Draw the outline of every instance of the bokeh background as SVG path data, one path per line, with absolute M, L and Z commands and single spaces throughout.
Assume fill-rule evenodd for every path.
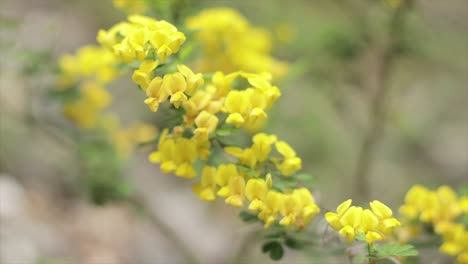
M 290 64 L 288 76 L 279 83 L 283 94 L 273 110 L 266 130 L 289 142 L 303 159 L 304 170 L 315 177 L 314 194 L 323 208 L 333 208 L 340 202 L 350 197 L 360 201 L 379 199 L 397 211 L 409 186 L 418 183 L 434 188 L 444 183 L 457 189 L 467 187 L 468 177 L 468 2 L 464 0 L 416 0 L 400 20 L 399 45 L 387 56 L 387 44 L 392 35 L 387 24 L 394 5 L 400 1 L 309 0 L 213 1 L 200 1 L 195 9 L 224 6 L 236 8 L 254 24 L 271 30 L 274 41 L 274 55 Z M 63 53 L 72 53 L 81 46 L 95 43 L 96 32 L 124 19 L 127 15 L 113 7 L 111 1 L 2 0 L 0 8 L 0 264 L 30 264 L 94 263 L 98 264 L 139 263 L 186 263 L 185 255 L 190 254 L 201 263 L 270 263 L 269 258 L 260 251 L 259 225 L 247 225 L 238 218 L 238 210 L 225 206 L 223 202 L 203 203 L 191 192 L 191 182 L 161 174 L 158 167 L 147 162 L 147 155 L 152 148 L 140 148 L 122 168 L 124 177 L 157 217 L 148 218 L 121 201 L 98 205 L 90 201 L 83 192 L 80 183 L 82 168 L 74 144 L 50 127 L 66 122 L 55 104 L 44 97 L 54 78 L 51 64 Z M 126 123 L 136 118 L 149 121 L 153 117 L 142 103 L 143 95 L 128 87 L 133 85 L 127 75 L 111 86 L 115 100 L 112 108 Z M 282 263 L 309 263 L 314 259 L 320 263 L 343 263 L 344 259 L 315 257 L 288 251 Z M 447 258 L 436 254 L 431 263 L 451 263 Z

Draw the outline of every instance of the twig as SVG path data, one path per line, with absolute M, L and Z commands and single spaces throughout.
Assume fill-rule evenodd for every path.
M 404 13 L 407 9 L 407 6 L 397 9 L 394 13 L 390 23 L 389 42 L 380 54 L 375 79 L 375 86 L 376 94 L 372 99 L 369 111 L 371 118 L 370 123 L 370 127 L 363 141 L 358 158 L 354 175 L 355 189 L 356 192 L 355 197 L 367 200 L 370 191 L 368 180 L 371 167 L 373 163 L 375 151 L 385 132 L 385 124 L 387 112 L 388 95 L 390 91 L 389 79 L 392 66 L 397 52 L 397 48 L 401 41 L 401 32 L 403 29 L 403 21 Z

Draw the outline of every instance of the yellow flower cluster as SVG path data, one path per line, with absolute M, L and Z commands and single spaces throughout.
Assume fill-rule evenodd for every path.
M 239 159 L 239 163 L 247 166 L 255 170 L 262 166 L 264 166 L 270 155 L 271 151 L 271 147 L 274 143 L 276 151 L 283 156 L 281 157 L 274 157 L 269 160 L 273 163 L 280 172 L 285 176 L 289 176 L 301 169 L 302 161 L 299 157 L 297 157 L 295 152 L 285 141 L 278 141 L 276 136 L 259 133 L 253 136 L 253 143 L 251 147 L 243 149 L 239 147 L 224 147 L 225 152 Z
M 453 221 L 462 213 L 467 211 L 466 205 L 468 197 L 458 198 L 456 193 L 449 186 L 441 186 L 436 191 L 432 191 L 421 185 L 414 185 L 408 192 L 405 197 L 405 203 L 400 208 L 400 213 L 410 220 L 419 220 L 423 222 L 432 224 L 437 232 L 440 226 L 445 223 Z
M 265 179 L 261 178 L 255 178 L 248 176 L 243 170 L 238 170 L 235 164 L 222 164 L 217 167 L 205 166 L 203 170 L 200 183 L 193 185 L 193 190 L 202 200 L 209 201 L 215 200 L 216 196 L 225 197 L 225 203 L 237 207 L 242 207 L 246 198 L 249 202 L 248 209 L 258 213 L 258 217 L 264 221 L 264 227 L 267 228 L 280 218 L 279 224 L 286 226 L 294 225 L 298 229 L 302 229 L 309 224 L 313 217 L 320 212 L 320 210 L 309 190 L 305 188 L 299 188 L 283 193 L 276 191 L 272 189 L 272 179 L 270 174 L 266 175 Z
M 400 208 L 400 212 L 406 219 L 407 224 L 405 228 L 409 229 L 417 227 L 415 220 L 431 225 L 435 233 L 442 236 L 444 242 L 440 248 L 441 251 L 453 256 L 457 256 L 458 263 L 468 263 L 468 248 L 466 245 L 468 231 L 464 225 L 456 222 L 459 217 L 468 213 L 468 196 L 459 197 L 453 189 L 448 186 L 441 186 L 434 191 L 420 185 L 414 185 L 407 193 L 405 197 L 405 202 Z
M 115 68 L 117 61 L 113 53 L 102 47 L 90 45 L 88 46 L 84 46 L 77 50 L 76 54 L 72 55 L 70 53 L 59 58 L 59 66 L 61 74 L 58 80 L 58 88 L 66 89 L 74 85 L 79 81 L 83 79 L 91 80 L 101 84 L 106 84 L 115 79 L 119 73 Z
M 98 32 L 97 41 L 104 46 L 112 50 L 124 62 L 130 63 L 136 60 L 141 62 L 148 56 L 152 57 L 154 60 L 158 59 L 164 64 L 168 56 L 177 52 L 185 40 L 185 35 L 177 30 L 173 25 L 163 20 L 156 20 L 149 17 L 137 15 L 132 15 L 128 17 L 128 22 L 122 22 L 115 25 L 108 30 L 101 30 Z
M 119 118 L 103 111 L 112 103 L 112 96 L 105 87 L 124 71 L 116 70 L 119 60 L 112 52 L 105 48 L 98 46 L 84 46 L 77 51 L 75 55 L 64 55 L 59 60 L 60 75 L 57 80 L 57 86 L 60 91 L 65 93 L 70 92 L 72 97 L 64 102 L 63 108 L 64 116 L 82 129 L 88 130 L 93 129 L 103 129 L 115 147 L 117 152 L 122 159 L 128 158 L 136 145 L 142 142 L 150 140 L 157 131 L 154 127 L 140 122 L 136 122 L 127 127 L 122 127 L 119 123 Z
M 189 18 L 186 22 L 186 26 L 195 32 L 196 39 L 202 47 L 203 51 L 203 55 L 197 63 L 196 69 L 200 71 L 207 72 L 219 71 L 230 72 L 240 70 L 257 73 L 264 72 L 270 72 L 275 78 L 279 78 L 287 72 L 287 64 L 277 60 L 270 55 L 272 47 L 272 41 L 270 35 L 266 30 L 252 26 L 243 16 L 233 9 L 227 8 L 213 8 L 206 9 L 195 16 Z
M 400 225 L 400 222 L 396 219 L 392 217 L 392 210 L 382 203 L 376 200 L 369 203 L 371 209 L 364 209 L 361 207 L 355 206 L 351 206 L 352 200 L 350 199 L 337 206 L 336 213 L 328 212 L 324 215 L 327 221 L 333 229 L 338 231 L 340 235 L 346 238 L 348 242 L 353 241 L 360 232 L 364 234 L 366 242 L 370 244 L 376 241 L 383 240 L 387 236 L 391 234 L 394 228 Z
M 452 256 L 456 257 L 457 263 L 462 264 L 468 264 L 468 231 L 465 225 L 457 223 L 451 223 L 445 227 L 442 233 L 443 243 L 440 247 L 440 251 Z
M 271 75 L 267 73 L 256 74 L 238 71 L 228 74 L 218 71 L 205 81 L 201 73 L 196 74 L 185 65 L 168 64 L 163 71 L 156 70 L 166 57 L 178 51 L 185 38 L 177 29 L 163 21 L 158 21 L 138 16 L 129 16 L 130 23 L 119 23 L 108 31 L 101 31 L 98 36 L 99 42 L 111 49 L 125 62 L 134 64 L 137 59 L 139 66 L 133 70 L 132 79 L 147 95 L 145 102 L 152 112 L 157 112 L 163 103 L 169 102 L 175 111 L 183 111 L 183 121 L 171 129 L 165 129 L 159 136 L 158 149 L 149 155 L 150 162 L 159 164 L 163 173 L 172 173 L 182 178 L 191 179 L 197 177 L 197 171 L 193 165 L 199 160 L 205 161 L 201 173 L 200 182 L 193 186 L 193 190 L 202 200 L 213 201 L 217 196 L 224 197 L 226 203 L 241 208 L 246 200 L 250 201 L 249 209 L 258 213 L 258 217 L 264 220 L 265 227 L 269 227 L 279 218 L 279 224 L 287 226 L 293 225 L 298 229 L 303 229 L 320 210 L 309 190 L 302 188 L 287 190 L 283 193 L 272 189 L 272 178 L 270 174 L 264 176 L 268 166 L 273 165 L 283 176 L 290 176 L 301 168 L 301 160 L 286 142 L 277 140 L 276 136 L 259 133 L 252 137 L 253 145 L 244 149 L 227 145 L 224 151 L 237 158 L 237 162 L 211 166 L 206 163 L 211 154 L 216 130 L 222 126 L 232 129 L 246 128 L 251 131 L 261 126 L 267 118 L 267 112 L 281 95 L 280 90 L 271 84 Z M 247 166 L 255 175 L 239 169 L 238 166 Z M 273 144 L 278 155 L 274 158 L 272 151 Z M 251 47 L 249 52 L 259 53 L 255 48 Z
M 108 83 L 116 78 L 121 73 L 113 68 L 118 61 L 110 51 L 98 46 L 84 46 L 77 51 L 74 55 L 69 54 L 62 56 L 59 60 L 60 75 L 57 81 L 58 83 L 57 87 L 63 91 L 76 89 L 78 96 L 72 100 L 68 100 L 64 107 L 64 115 L 80 127 L 86 129 L 94 128 L 98 123 L 100 117 L 103 110 L 111 104 L 112 97 L 104 87 Z
M 81 128 L 86 129 L 95 128 L 99 122 L 103 109 L 110 105 L 112 97 L 104 87 L 96 82 L 90 81 L 85 81 L 79 85 L 80 92 L 80 96 L 74 101 L 69 102 L 63 106 L 64 115 L 70 120 L 75 123 Z
M 201 74 L 194 74 L 189 68 L 184 65 L 177 65 L 178 72 L 165 74 L 163 77 L 154 77 L 146 86 L 146 81 L 140 82 L 140 85 L 146 93 L 148 97 L 145 102 L 154 113 L 158 110 L 160 104 L 164 102 L 170 98 L 170 102 L 177 108 L 179 108 L 181 104 L 187 101 L 189 96 L 191 96 L 204 82 Z M 155 69 L 157 61 L 145 61 L 136 72 L 145 73 L 145 80 L 151 78 L 146 63 L 151 65 L 150 69 Z M 134 80 L 138 78 L 134 75 Z

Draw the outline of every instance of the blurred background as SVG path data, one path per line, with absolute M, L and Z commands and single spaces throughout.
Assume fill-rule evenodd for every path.
M 278 83 L 283 95 L 272 110 L 266 130 L 287 141 L 302 156 L 304 170 L 314 176 L 313 192 L 321 206 L 332 209 L 350 196 L 360 202 L 378 199 L 397 211 L 409 186 L 418 183 L 434 188 L 445 183 L 459 190 L 468 184 L 468 2 L 464 0 L 414 0 L 404 12 L 394 12 L 404 0 L 316 0 L 208 1 L 197 2 L 194 13 L 205 7 L 231 7 L 237 9 L 254 25 L 266 28 L 271 32 L 275 56 L 289 63 L 289 74 Z M 53 64 L 63 53 L 72 53 L 83 45 L 94 44 L 97 32 L 125 19 L 126 14 L 114 8 L 111 1 L 3 0 L 0 7 L 0 264 L 40 264 L 91 263 L 101 264 L 136 263 L 270 263 L 269 258 L 260 251 L 259 225 L 247 225 L 238 218 L 238 210 L 225 206 L 223 202 L 203 203 L 191 191 L 191 182 L 161 174 L 158 167 L 149 163 L 146 158 L 152 147 L 140 147 L 127 162 L 113 166 L 116 160 L 102 160 L 104 148 L 78 145 L 53 127 L 68 124 L 58 106 L 44 96 L 54 80 Z M 112 109 L 124 123 L 136 118 L 150 122 L 153 117 L 142 102 L 144 95 L 135 91 L 129 76 L 123 76 L 111 86 L 114 99 Z M 137 193 L 139 200 L 144 202 L 151 215 L 119 199 L 104 203 L 88 195 L 96 177 L 118 191 L 115 197 L 128 192 Z M 281 263 L 308 263 L 316 257 L 289 251 Z M 343 258 L 322 258 L 318 263 L 343 263 Z M 431 263 L 451 263 L 445 257 L 437 255 Z M 107 187 L 91 191 L 105 193 Z

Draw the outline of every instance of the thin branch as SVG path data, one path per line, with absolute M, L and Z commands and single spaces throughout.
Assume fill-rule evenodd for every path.
M 389 80 L 395 57 L 399 45 L 401 41 L 401 35 L 404 25 L 404 16 L 409 6 L 407 5 L 395 10 L 390 22 L 389 43 L 383 49 L 379 55 L 378 60 L 374 86 L 376 93 L 371 102 L 369 111 L 370 119 L 370 127 L 366 134 L 358 157 L 354 175 L 355 189 L 355 197 L 359 197 L 366 201 L 369 197 L 369 185 L 368 181 L 369 175 L 374 159 L 376 149 L 385 132 L 385 126 L 388 108 L 387 107 L 390 90 Z

